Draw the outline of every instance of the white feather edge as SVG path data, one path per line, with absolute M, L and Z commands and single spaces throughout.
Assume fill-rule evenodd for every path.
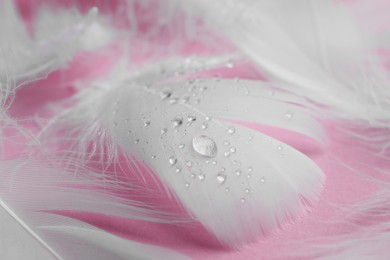
M 78 220 L 56 214 L 47 213 L 51 211 L 80 211 L 92 213 L 108 214 L 127 218 L 154 221 L 149 217 L 158 211 L 149 212 L 145 209 L 146 216 L 141 213 L 142 208 L 138 208 L 134 211 L 124 203 L 120 204 L 120 198 L 115 198 L 107 193 L 86 188 L 74 187 L 74 185 L 98 185 L 98 181 L 84 177 L 80 174 L 78 178 L 74 178 L 74 172 L 68 172 L 62 169 L 47 166 L 47 162 L 55 162 L 55 158 L 39 160 L 30 159 L 1 161 L 0 166 L 1 178 L 0 196 L 2 236 L 8 236 L 3 238 L 1 246 L 12 246 L 8 243 L 13 243 L 13 249 L 4 252 L 5 256 L 14 258 L 21 254 L 14 251 L 22 245 L 25 249 L 24 254 L 31 254 L 43 259 L 105 259 L 109 256 L 113 259 L 156 259 L 159 255 L 171 259 L 187 259 L 185 256 L 168 249 L 123 239 Z M 110 185 L 106 179 L 104 185 L 106 189 Z M 162 221 L 161 215 L 157 222 Z

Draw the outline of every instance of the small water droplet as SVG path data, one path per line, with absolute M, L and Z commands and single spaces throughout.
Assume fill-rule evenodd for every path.
M 174 127 L 178 127 L 182 125 L 183 123 L 183 118 L 181 117 L 178 117 L 174 118 L 172 122 L 173 122 Z
M 194 102 L 194 104 L 199 104 L 200 102 L 199 98 L 198 100 L 197 98 Z
M 163 130 L 162 128 L 160 132 L 161 134 L 162 135 L 163 135 L 167 133 L 167 128 L 163 128 Z
M 188 189 L 190 187 L 190 183 L 186 182 L 185 185 L 186 188 Z
M 196 176 L 193 172 L 191 175 L 192 180 L 193 179 L 197 178 L 196 177 Z
M 205 179 L 205 175 L 203 174 L 199 174 L 198 177 L 199 180 L 202 181 Z
M 155 156 L 150 157 L 153 159 L 154 159 L 157 157 Z
M 193 149 L 199 154 L 206 157 L 214 157 L 216 156 L 218 151 L 217 146 L 214 140 L 204 135 L 199 135 L 201 136 L 194 136 L 192 141 Z
M 132 131 L 130 130 L 128 130 L 127 133 L 129 135 L 131 135 Z
M 138 144 L 140 140 L 139 139 L 135 139 L 134 142 L 136 144 Z
M 230 190 L 231 189 L 227 187 L 226 189 L 225 187 L 225 191 L 227 194 Z
M 243 173 L 242 172 L 241 170 L 236 170 L 236 172 L 235 172 L 237 176 L 239 176 Z
M 176 168 L 175 172 L 176 170 L 176 173 L 180 173 L 181 172 L 181 168 Z
M 193 115 L 188 115 L 187 121 L 189 122 L 193 122 L 196 121 L 196 117 Z
M 226 175 L 220 174 L 218 174 L 217 177 L 217 181 L 221 184 L 225 182 L 226 180 Z
M 212 164 L 215 165 L 217 164 L 217 161 L 213 161 Z
M 151 123 L 151 121 L 147 120 L 145 121 L 144 122 L 144 127 L 147 128 Z
M 266 182 L 266 178 L 265 177 L 261 177 L 260 180 L 261 183 L 265 183 Z
M 162 92 L 161 93 L 161 99 L 166 99 L 170 97 L 171 97 L 172 93 L 172 91 L 170 90 L 166 90 Z
M 226 168 L 222 167 L 220 170 L 220 172 L 225 172 L 226 170 Z
M 208 128 L 208 124 L 204 123 L 201 125 L 202 130 L 204 130 Z
M 252 141 L 254 137 L 253 136 L 249 136 L 248 139 L 250 141 Z
M 241 200 L 241 203 L 245 203 L 246 201 L 246 199 L 245 198 L 241 198 L 240 202 Z
M 188 160 L 186 162 L 186 166 L 189 167 L 193 166 L 192 165 L 192 161 Z
M 229 60 L 225 65 L 226 67 L 231 69 L 232 68 L 234 67 L 234 64 L 232 60 Z
M 249 173 L 248 172 L 247 177 L 248 179 L 252 177 L 253 176 Z
M 246 188 L 245 191 L 245 193 L 249 194 L 250 193 L 250 189 L 248 188 Z
M 289 120 L 291 120 L 293 118 L 294 114 L 293 112 L 289 111 L 287 113 L 286 111 L 285 117 Z
M 179 149 L 183 149 L 185 146 L 185 144 L 184 143 L 180 143 L 179 145 Z
M 230 134 L 234 134 L 235 132 L 235 128 L 232 126 L 231 125 L 228 129 L 228 133 Z
M 205 121 L 209 121 L 213 118 L 210 116 L 206 116 L 205 119 Z
M 225 151 L 224 154 L 225 157 L 229 157 L 230 156 L 230 152 L 229 151 Z
M 177 160 L 176 158 L 172 156 L 172 157 L 169 158 L 169 164 L 172 166 L 176 164 Z
M 278 151 L 282 151 L 283 150 L 283 146 L 282 145 L 278 145 L 277 148 Z
M 190 99 L 190 97 L 188 96 L 184 96 L 186 97 L 183 97 L 181 101 L 183 102 L 181 103 L 188 103 Z
M 236 152 L 236 148 L 235 147 L 231 147 L 230 149 L 230 153 L 235 153 Z
M 206 86 L 202 86 L 202 88 L 201 86 L 199 90 L 202 92 L 206 91 L 207 89 L 207 87 Z
M 247 171 L 250 172 L 254 171 L 253 170 L 253 168 L 252 167 L 248 167 Z
M 118 110 L 114 110 L 113 113 L 115 116 L 118 112 Z
M 124 120 L 125 123 L 129 123 L 130 120 L 128 118 Z
M 230 144 L 230 142 L 226 140 L 225 139 L 224 144 L 225 146 L 229 146 Z
M 169 104 L 172 105 L 177 104 L 179 100 L 178 98 L 174 97 L 175 98 L 171 98 L 169 101 Z
M 210 162 L 211 161 L 207 160 L 206 159 L 205 164 L 209 164 Z

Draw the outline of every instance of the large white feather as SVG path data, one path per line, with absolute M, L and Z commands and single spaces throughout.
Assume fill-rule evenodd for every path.
M 322 141 L 321 128 L 302 105 L 293 105 L 300 100 L 284 93 L 275 94 L 273 98 L 261 96 L 270 89 L 259 83 L 246 82 L 205 80 L 170 83 L 168 79 L 160 82 L 147 82 L 147 78 L 157 78 L 152 74 L 145 74 L 134 78 L 125 71 L 104 82 L 99 82 L 95 88 L 86 92 L 89 100 L 67 111 L 46 129 L 45 134 L 50 133 L 58 139 L 58 133 L 66 131 L 71 139 L 78 135 L 79 144 L 74 149 L 82 156 L 91 156 L 85 144 L 96 142 L 92 151 L 99 155 L 111 154 L 111 160 L 115 160 L 116 151 L 124 151 L 130 159 L 134 156 L 150 167 L 167 188 L 172 193 L 194 218 L 215 234 L 223 242 L 233 247 L 249 242 L 272 232 L 303 215 L 308 205 L 314 202 L 320 193 L 324 177 L 320 169 L 307 157 L 288 145 L 261 133 L 224 120 L 237 120 L 239 111 L 244 116 L 244 120 L 294 131 Z M 255 103 L 253 97 L 245 93 L 245 89 L 257 94 Z M 247 105 L 248 113 L 240 111 L 242 105 Z M 226 100 L 234 101 L 226 106 Z M 274 117 L 265 116 L 266 112 Z

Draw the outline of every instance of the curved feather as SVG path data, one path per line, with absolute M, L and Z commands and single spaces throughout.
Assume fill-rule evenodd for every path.
M 320 126 L 302 106 L 292 104 L 297 98 L 289 100 L 287 93 L 279 96 L 286 101 L 269 100 L 256 95 L 256 103 L 250 95 L 240 95 L 241 88 L 245 86 L 255 88 L 248 83 L 241 84 L 226 80 L 216 84 L 212 81 L 205 81 L 152 84 L 143 84 L 130 76 L 128 80 L 122 75 L 107 81 L 98 83 L 99 87 L 89 93 L 90 103 L 81 104 L 69 110 L 45 130 L 55 134 L 62 129 L 73 135 L 82 133 L 84 137 L 79 137 L 81 146 L 75 146 L 81 155 L 86 154 L 85 143 L 93 142 L 97 135 L 109 140 L 109 147 L 105 147 L 104 154 L 112 154 L 111 160 L 115 160 L 115 151 L 118 149 L 126 153 L 130 158 L 134 156 L 150 167 L 171 193 L 188 211 L 197 220 L 216 235 L 220 241 L 234 247 L 248 242 L 270 233 L 303 215 L 309 205 L 317 199 L 322 189 L 324 176 L 316 164 L 307 157 L 288 145 L 268 136 L 222 119 L 237 119 L 238 108 L 246 102 L 253 110 L 249 116 L 243 118 L 259 123 L 268 124 L 305 134 L 321 140 Z M 236 98 L 237 104 L 232 103 L 229 109 L 221 113 L 219 109 L 227 100 Z M 298 120 L 295 122 L 286 117 L 286 109 L 291 109 Z M 276 118 L 264 117 L 260 110 L 266 110 Z M 98 148 L 96 152 L 104 146 L 104 141 L 93 145 Z M 259 83 L 256 87 L 261 88 Z

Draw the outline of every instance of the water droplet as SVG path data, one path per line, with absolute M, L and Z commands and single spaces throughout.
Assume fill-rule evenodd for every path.
M 125 123 L 129 123 L 130 120 L 128 118 L 124 120 Z
M 265 183 L 266 182 L 266 178 L 264 177 L 263 176 L 260 180 L 261 183 Z
M 199 135 L 201 136 L 194 136 L 192 141 L 193 149 L 199 154 L 206 157 L 215 157 L 217 154 L 217 150 L 218 152 L 217 146 L 213 139 L 210 138 L 204 135 Z
M 179 145 L 179 149 L 183 149 L 185 146 L 185 144 L 184 143 L 180 143 Z
M 206 116 L 205 119 L 205 121 L 209 121 L 213 118 L 210 116 Z
M 202 130 L 204 130 L 208 128 L 208 124 L 204 123 L 201 125 Z
M 246 188 L 245 191 L 245 193 L 249 194 L 250 193 L 250 189 L 248 188 Z
M 226 140 L 225 139 L 224 144 L 225 146 L 229 146 L 230 144 L 230 142 Z
M 154 159 L 157 157 L 155 156 L 150 157 L 153 159 Z
M 176 164 L 177 160 L 176 158 L 172 156 L 172 157 L 169 158 L 169 164 L 172 166 Z
M 131 135 L 132 131 L 130 130 L 128 130 L 127 133 L 129 135 Z
M 192 161 L 188 160 L 186 162 L 186 166 L 191 167 L 192 165 Z
M 180 173 L 181 172 L 181 168 L 176 168 L 176 173 Z
M 235 147 L 231 147 L 230 150 L 231 153 L 235 153 L 236 152 L 236 148 Z
M 248 172 L 247 177 L 248 179 L 252 177 L 253 176 L 249 173 Z
M 201 86 L 199 90 L 202 92 L 206 91 L 207 89 L 207 87 L 206 86 L 202 86 L 202 88 Z
M 236 170 L 236 172 L 235 172 L 237 176 L 239 176 L 243 173 L 242 172 L 241 170 Z
M 174 127 L 178 127 L 182 125 L 183 123 L 183 118 L 181 117 L 178 117 L 174 118 L 172 122 L 173 122 Z
M 245 198 L 241 198 L 240 202 L 241 200 L 241 203 L 245 203 L 246 201 L 246 199 Z
M 220 174 L 218 174 L 217 177 L 217 181 L 221 184 L 225 182 L 226 180 L 226 175 Z
M 138 144 L 140 140 L 139 139 L 135 139 L 134 142 L 136 144 Z
M 196 121 L 196 117 L 193 115 L 188 115 L 187 121 L 189 122 L 193 122 Z
M 188 103 L 190 99 L 190 97 L 188 96 L 186 96 L 182 98 L 182 103 Z
M 233 68 L 234 67 L 234 63 L 230 60 L 224 65 L 228 68 Z
M 231 189 L 227 187 L 226 189 L 225 187 L 225 191 L 227 194 L 230 190 Z
M 230 134 L 234 134 L 235 132 L 235 128 L 232 126 L 231 125 L 228 129 L 228 133 Z
M 213 161 L 212 164 L 215 165 L 217 164 L 217 161 Z
M 186 188 L 188 189 L 190 187 L 190 183 L 186 182 L 185 185 Z
M 200 102 L 199 98 L 198 100 L 197 98 L 194 102 L 194 104 L 199 104 Z
M 118 112 L 118 110 L 114 110 L 113 113 L 115 116 Z
M 247 138 L 249 139 L 247 140 L 252 141 L 254 137 L 252 135 Z
M 172 105 L 177 104 L 179 100 L 178 98 L 174 97 L 175 98 L 171 98 L 169 101 L 169 104 Z
M 163 128 L 163 130 L 162 128 L 160 132 L 161 134 L 162 135 L 163 135 L 167 133 L 167 128 Z
M 191 175 L 192 180 L 193 179 L 197 178 L 196 177 L 196 176 L 193 172 Z
M 220 170 L 220 172 L 225 172 L 226 170 L 226 168 L 222 167 Z
M 205 164 L 209 164 L 210 162 L 211 161 L 207 160 L 206 159 Z
M 151 121 L 147 120 L 145 121 L 144 122 L 144 127 L 147 128 L 151 123 Z
M 252 167 L 248 167 L 247 171 L 250 172 L 254 171 L 253 170 L 253 168 Z
M 282 145 L 278 145 L 277 148 L 278 151 L 282 151 L 283 150 L 283 146 Z
M 286 111 L 285 117 L 290 120 L 293 118 L 294 114 L 293 112 L 289 111 L 287 113 Z
M 224 154 L 225 157 L 229 157 L 230 156 L 230 152 L 229 151 L 225 151 Z
M 199 174 L 198 177 L 199 180 L 202 181 L 204 180 L 205 176 L 204 174 Z
M 172 93 L 172 91 L 170 90 L 166 90 L 162 92 L 161 93 L 161 99 L 166 99 L 170 97 L 171 97 Z

